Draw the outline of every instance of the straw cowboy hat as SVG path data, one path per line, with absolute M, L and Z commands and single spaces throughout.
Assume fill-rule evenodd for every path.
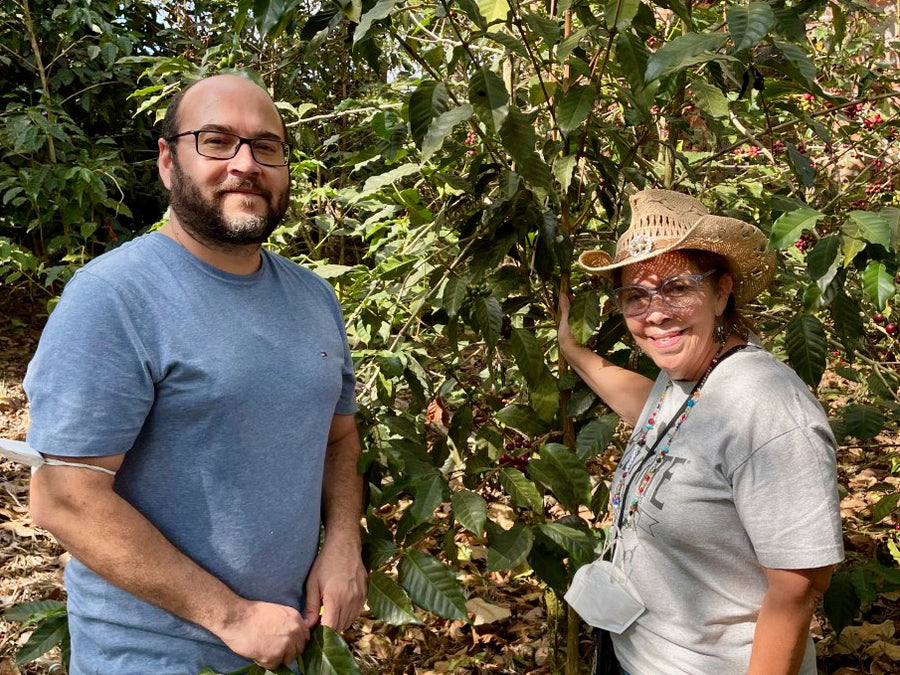
M 653 258 L 667 252 L 685 249 L 696 249 L 713 252 L 727 259 L 734 282 L 735 306 L 742 306 L 754 298 L 771 283 L 776 267 L 776 252 L 767 248 L 767 236 L 752 224 L 733 218 L 710 215 L 706 208 L 695 198 L 669 190 L 647 189 L 630 196 L 632 216 L 630 226 L 618 239 L 614 258 L 604 251 L 596 250 L 585 251 L 579 257 L 579 264 L 587 271 L 609 277 L 614 269 Z

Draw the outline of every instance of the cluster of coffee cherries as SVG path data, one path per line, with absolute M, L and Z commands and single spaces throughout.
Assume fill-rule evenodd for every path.
M 465 139 L 465 145 L 470 146 L 470 149 L 465 153 L 469 156 L 474 156 L 477 152 L 471 147 L 478 143 L 479 139 L 478 133 L 474 129 L 470 129 L 467 133 Z
M 498 462 L 501 467 L 506 467 L 510 466 L 519 470 L 520 471 L 524 471 L 530 461 L 527 455 L 512 455 L 505 453 L 499 456 Z
M 886 333 L 892 337 L 897 335 L 900 330 L 896 322 L 888 322 L 887 318 L 882 312 L 876 312 L 872 317 L 872 321 L 878 325 L 882 325 Z
M 804 232 L 796 242 L 795 247 L 801 252 L 805 252 L 815 244 L 816 240 L 814 236 L 810 233 Z
M 531 445 L 530 441 L 526 440 L 520 442 L 518 447 L 513 442 L 507 442 L 504 447 L 505 452 L 499 456 L 498 462 L 501 467 L 512 467 L 524 472 L 529 462 L 529 449 Z M 518 450 L 523 450 L 522 454 L 513 454 Z

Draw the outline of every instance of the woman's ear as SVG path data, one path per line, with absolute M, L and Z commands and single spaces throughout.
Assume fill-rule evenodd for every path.
M 725 273 L 720 276 L 718 280 L 716 303 L 716 315 L 720 316 L 724 313 L 730 296 L 733 290 L 734 284 L 733 276 L 729 273 Z

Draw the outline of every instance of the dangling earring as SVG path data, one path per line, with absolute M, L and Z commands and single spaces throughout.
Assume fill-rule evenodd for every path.
M 717 343 L 721 344 L 725 343 L 728 337 L 728 331 L 725 326 L 724 319 L 719 319 L 716 324 L 714 328 L 714 339 Z

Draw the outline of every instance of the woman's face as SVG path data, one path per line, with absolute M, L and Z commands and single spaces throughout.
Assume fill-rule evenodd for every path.
M 716 282 L 712 276 L 701 280 L 697 293 L 689 293 L 679 307 L 669 306 L 660 294 L 654 294 L 645 312 L 634 316 L 625 316 L 626 325 L 639 347 L 674 380 L 697 380 L 702 377 L 719 348 L 713 336 L 717 318 L 723 314 L 733 285 L 732 277 L 725 273 Z M 657 290 L 665 280 L 682 275 L 697 275 L 702 273 L 683 253 L 676 251 L 624 267 L 622 274 L 622 286 L 641 286 L 649 290 Z

